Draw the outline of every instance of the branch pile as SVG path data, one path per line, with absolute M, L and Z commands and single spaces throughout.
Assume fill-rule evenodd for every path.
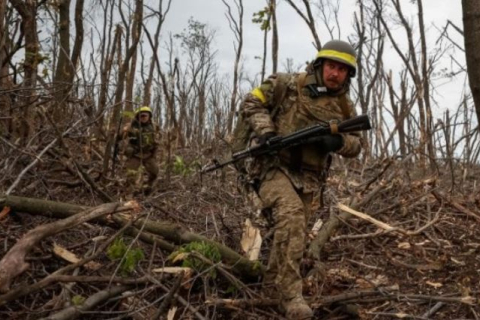
M 201 184 L 195 177 L 174 178 L 169 190 L 158 191 L 143 199 L 140 206 L 135 202 L 102 204 L 95 207 L 9 195 L 0 196 L 1 205 L 5 208 L 2 220 L 5 232 L 0 234 L 6 250 L 0 262 L 0 313 L 9 317 L 22 317 L 32 310 L 46 319 L 104 318 L 119 314 L 137 319 L 187 316 L 199 319 L 224 319 L 254 317 L 261 319 L 273 319 L 281 315 L 277 301 L 262 296 L 259 282 L 268 257 L 269 234 L 265 236 L 259 260 L 254 262 L 242 257 L 239 244 L 247 208 L 234 189 L 234 173 L 227 170 L 223 176 L 205 177 Z M 325 199 L 328 205 L 318 209 L 309 223 L 310 228 L 317 226 L 310 234 L 309 252 L 317 261 L 305 260 L 304 275 L 305 295 L 319 317 L 329 319 L 348 319 L 354 316 L 362 319 L 387 318 L 451 319 L 457 317 L 474 318 L 478 313 L 478 284 L 476 275 L 480 264 L 477 258 L 480 247 L 476 225 L 480 217 L 478 192 L 466 194 L 448 188 L 453 184 L 440 176 L 414 175 L 416 169 L 406 162 L 390 160 L 359 169 L 337 167 L 329 180 Z M 127 252 L 141 249 L 143 256 L 129 271 L 124 270 L 125 261 L 131 258 L 125 251 L 118 260 L 111 259 L 112 249 L 117 247 L 120 239 L 125 242 Z M 471 190 L 479 187 L 472 183 Z

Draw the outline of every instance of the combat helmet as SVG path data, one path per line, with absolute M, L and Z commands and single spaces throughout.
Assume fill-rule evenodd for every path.
M 327 42 L 317 54 L 316 58 L 313 64 L 314 67 L 320 66 L 324 58 L 340 62 L 345 64 L 350 67 L 350 77 L 355 77 L 356 73 L 356 54 L 354 49 L 352 45 L 347 42 L 339 40 L 334 40 Z
M 137 116 L 141 113 L 143 112 L 147 112 L 151 114 L 149 115 L 152 116 L 152 112 L 151 108 L 147 106 L 142 106 L 144 107 L 138 108 L 135 112 L 135 116 Z

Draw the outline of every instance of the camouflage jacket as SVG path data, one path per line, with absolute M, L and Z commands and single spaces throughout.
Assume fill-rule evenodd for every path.
M 275 94 L 275 88 L 278 84 L 280 77 L 274 74 L 259 86 L 246 95 L 241 108 L 242 116 L 248 121 L 256 136 L 270 132 L 274 132 L 279 135 L 285 135 L 315 124 L 328 122 L 332 120 L 341 121 L 345 119 L 341 104 L 348 104 L 348 108 L 343 108 L 350 112 L 349 117 L 357 116 L 346 89 L 336 93 L 325 92 L 316 98 L 311 98 L 308 90 L 304 85 L 311 79 L 303 77 L 303 81 L 301 85 L 301 74 L 291 74 L 282 77 L 286 83 L 286 90 L 283 98 L 278 106 L 271 105 Z M 329 154 L 314 144 L 308 144 L 298 148 L 281 152 L 279 156 L 256 159 L 247 164 L 248 171 L 251 178 L 263 180 L 270 169 L 276 167 L 285 172 L 297 189 L 301 189 L 305 192 L 311 192 L 317 190 L 321 181 L 321 175 L 324 171 L 326 160 Z M 335 153 L 345 157 L 355 157 L 361 152 L 361 139 L 359 134 L 353 133 L 351 134 L 343 134 L 343 147 Z M 291 169 L 292 158 L 300 161 L 301 165 Z
M 156 130 L 154 124 L 150 122 L 145 124 L 141 124 L 137 121 L 133 120 L 131 124 L 126 133 L 128 144 L 127 149 L 131 149 L 130 150 L 131 155 L 138 156 L 145 158 L 150 156 L 155 155 L 158 145 L 156 137 Z

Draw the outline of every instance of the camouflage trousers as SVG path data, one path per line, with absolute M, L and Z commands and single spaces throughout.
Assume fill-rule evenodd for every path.
M 125 164 L 126 174 L 127 192 L 132 193 L 137 189 L 138 182 L 142 180 L 143 172 L 141 167 L 142 165 L 148 175 L 148 179 L 147 184 L 151 187 L 157 178 L 159 169 L 157 163 L 155 156 L 153 156 L 142 159 L 138 157 L 132 156 L 127 159 Z
M 310 214 L 312 201 L 313 197 L 313 193 L 303 193 L 295 188 L 289 178 L 280 169 L 273 169 L 267 173 L 265 178 L 260 186 L 258 194 L 263 204 L 264 209 L 271 209 L 272 216 L 274 224 L 274 236 L 266 272 L 263 283 L 264 288 L 267 293 L 277 293 L 281 294 L 281 299 L 288 300 L 302 296 L 302 279 L 300 271 L 300 265 L 304 254 L 306 238 L 306 225 Z

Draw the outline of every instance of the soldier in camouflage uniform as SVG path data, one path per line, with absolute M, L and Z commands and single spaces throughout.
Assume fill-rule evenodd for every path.
M 287 319 L 310 319 L 314 314 L 302 296 L 302 278 L 300 272 L 300 264 L 305 250 L 306 234 L 306 226 L 309 216 L 314 192 L 318 191 L 321 186 L 329 153 L 334 152 L 345 157 L 356 157 L 361 150 L 361 136 L 353 134 L 333 134 L 313 139 L 310 143 L 282 151 L 276 156 L 260 157 L 247 164 L 248 178 L 256 191 L 262 207 L 262 213 L 270 213 L 269 218 L 273 221 L 274 237 L 264 282 L 265 293 L 279 293 Z M 317 57 L 307 69 L 307 73 L 293 74 L 274 74 L 247 95 L 242 105 L 241 115 L 249 124 L 253 132 L 251 143 L 264 144 L 275 135 L 285 135 L 315 124 L 337 122 L 355 116 L 355 110 L 348 96 L 350 78 L 356 75 L 356 54 L 351 45 L 342 41 L 330 41 L 318 52 Z M 278 99 L 277 87 L 283 87 L 282 99 Z M 274 105 L 273 100 L 279 104 Z
M 142 171 L 142 165 L 148 175 L 148 189 L 150 189 L 157 178 L 159 169 L 157 163 L 156 154 L 158 146 L 155 135 L 156 131 L 152 119 L 152 111 L 148 106 L 144 106 L 136 111 L 135 116 L 131 123 L 124 129 L 124 136 L 129 140 L 125 150 L 125 154 L 127 158 L 125 165 L 126 170 L 127 192 L 131 195 L 136 188 L 137 181 Z

